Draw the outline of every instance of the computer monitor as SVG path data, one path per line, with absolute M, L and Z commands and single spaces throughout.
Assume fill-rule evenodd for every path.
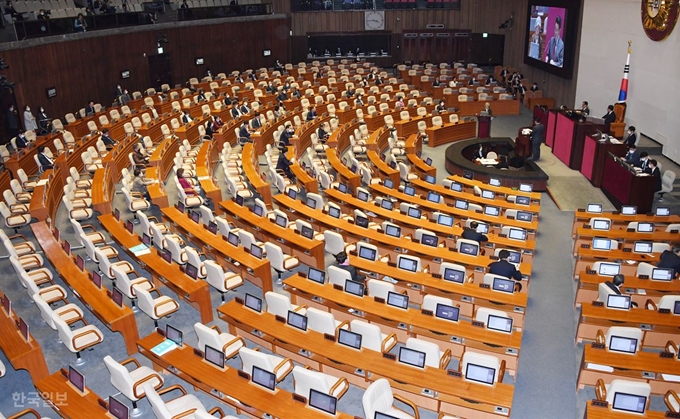
M 316 409 L 328 414 L 332 415 L 336 415 L 337 403 L 337 398 L 314 389 L 310 387 L 309 402 L 309 406 Z
M 533 188 L 531 184 L 521 183 L 520 182 L 519 189 L 520 191 L 530 193 L 532 192 Z
M 120 210 L 117 208 L 115 208 L 114 211 L 114 218 L 118 221 L 120 221 Z
M 432 160 L 429 156 L 427 159 L 426 157 L 425 163 L 426 165 L 431 166 L 432 166 Z
M 246 294 L 244 302 L 244 305 L 248 308 L 259 313 L 261 313 L 262 307 L 262 299 L 259 298 L 251 294 L 247 293 Z
M 26 341 L 30 341 L 30 336 L 29 325 L 26 323 L 24 319 L 20 317 L 19 320 L 19 331 Z
M 143 233 L 142 236 L 142 242 L 145 246 L 150 247 L 152 243 L 151 236 L 150 237 L 147 233 Z
M 364 292 L 365 286 L 363 282 L 348 280 L 346 280 L 344 289 L 347 293 L 362 297 L 364 296 Z
M 166 338 L 172 341 L 176 344 L 181 347 L 183 343 L 183 332 L 180 330 L 168 324 L 166 324 Z
M 313 267 L 309 267 L 307 275 L 307 278 L 312 281 L 316 282 L 320 284 L 324 284 L 325 282 L 325 277 L 326 273 L 324 271 L 317 269 Z
M 190 211 L 190 216 L 191 220 L 195 223 L 199 223 L 200 219 L 200 213 L 197 211 Z
M 311 240 L 314 236 L 314 230 L 308 226 L 302 224 L 300 232 L 301 236 Z
M 650 233 L 654 231 L 654 223 L 640 222 L 637 225 L 637 232 L 646 233 Z
M 459 199 L 455 200 L 455 205 L 454 203 L 455 208 L 462 210 L 468 210 L 468 202 L 463 200 L 457 200 Z
M 236 194 L 235 200 L 236 204 L 240 206 L 243 206 L 244 204 L 244 200 L 243 196 L 237 195 Z
M 482 195 L 481 193 L 482 198 L 489 199 L 494 199 L 495 197 L 495 193 L 492 191 L 486 190 L 482 190 Z
M 653 243 L 651 242 L 636 241 L 634 244 L 634 249 L 632 250 L 636 253 L 646 253 L 644 254 L 652 253 Z
M 445 268 L 444 271 L 443 275 L 443 279 L 447 281 L 459 283 L 464 283 L 465 277 L 465 271 L 462 271 L 457 269 L 449 268 Z
M 129 419 L 129 410 L 127 406 L 119 401 L 113 396 L 109 396 L 108 406 L 108 410 L 111 415 L 116 419 Z
M 443 225 L 448 227 L 452 227 L 454 219 L 453 216 L 446 214 L 438 214 L 437 221 L 438 224 Z
M 92 273 L 92 277 L 91 278 L 96 287 L 100 289 L 102 288 L 102 278 L 100 273 L 95 271 L 95 272 Z
M 410 196 L 414 196 L 415 194 L 415 188 L 412 186 L 406 186 L 404 189 L 403 193 Z
M 499 216 L 500 212 L 500 211 L 499 207 L 491 206 L 486 206 L 484 210 L 484 212 L 486 215 L 493 216 Z
M 517 196 L 515 200 L 515 202 L 517 205 L 521 205 L 526 206 L 530 205 L 530 198 L 526 196 Z
M 339 208 L 331 206 L 329 206 L 328 212 L 330 216 L 335 218 L 338 219 L 340 218 L 341 214 L 341 212 Z
M 395 161 L 390 161 L 389 164 L 390 168 L 395 169 L 397 168 L 397 165 Z
M 355 219 L 355 224 L 360 227 L 367 228 L 368 228 L 369 224 L 369 219 L 365 217 L 361 216 L 356 216 Z
M 434 176 L 430 175 L 426 175 L 425 179 L 425 183 L 426 182 L 430 184 L 435 184 L 436 182 L 436 178 Z
M 215 234 L 217 234 L 218 227 L 217 223 L 213 221 L 209 221 L 207 229 L 210 233 Z
M 493 385 L 496 371 L 494 368 L 484 366 L 471 363 L 468 363 L 466 367 L 465 376 L 466 380 L 474 381 L 483 384 L 489 385 Z
M 604 263 L 600 263 L 599 270 L 598 274 L 602 276 L 612 276 L 616 275 L 620 273 L 620 265 L 611 263 L 606 263 L 602 262 Z
M 358 199 L 364 202 L 368 202 L 369 198 L 369 194 L 366 191 L 362 190 L 358 190 L 357 193 L 357 199 Z
M 459 252 L 463 254 L 473 255 L 477 255 L 479 247 L 480 246 L 469 243 L 461 243 L 460 247 L 459 248 Z
M 488 317 L 486 327 L 487 325 L 487 329 L 508 333 L 512 332 L 513 319 L 509 317 L 498 316 L 490 314 Z
M 438 303 L 436 306 L 435 317 L 446 320 L 456 322 L 459 320 L 459 308 L 451 306 L 444 304 Z
M 675 301 L 674 303 L 673 314 L 676 315 L 680 315 L 680 301 Z
M 69 366 L 68 377 L 68 381 L 78 390 L 82 393 L 85 393 L 86 386 L 85 385 L 85 380 L 84 375 L 71 366 Z
M 251 243 L 250 252 L 253 256 L 259 259 L 262 259 L 263 255 L 263 248 L 258 245 L 254 243 Z
M 517 251 L 509 250 L 508 251 L 509 253 L 508 262 L 515 264 L 517 264 L 521 263 L 521 253 Z
M 431 192 L 428 192 L 427 200 L 434 203 L 440 203 L 441 199 L 441 195 L 438 194 L 438 193 L 430 191 Z
M 239 245 L 239 240 L 238 235 L 232 232 L 229 232 L 227 237 L 227 241 L 232 245 L 236 247 L 240 246 Z
M 394 182 L 390 179 L 388 178 L 384 180 L 383 184 L 386 188 L 393 189 L 394 185 Z
M 465 172 L 464 170 L 463 176 L 465 179 L 472 180 L 474 179 L 474 174 L 471 172 L 466 170 Z
M 668 207 L 657 207 L 655 211 L 655 215 L 658 216 L 669 216 L 670 214 L 670 208 Z
M 204 359 L 209 363 L 217 367 L 217 368 L 224 369 L 225 363 L 225 355 L 223 351 L 212 347 L 208 345 L 205 345 L 204 355 Z
M 316 200 L 312 197 L 308 197 L 305 203 L 309 208 L 316 209 Z
M 84 271 L 84 264 L 85 264 L 84 260 L 81 255 L 76 255 L 76 264 L 78 268 L 82 271 Z
M 460 183 L 454 182 L 452 182 L 450 186 L 450 189 L 457 192 L 461 192 L 463 191 L 463 187 Z
M 428 234 L 422 234 L 421 239 L 421 244 L 432 247 L 437 247 L 438 243 L 438 237 L 434 235 Z
M 337 341 L 341 344 L 349 347 L 355 349 L 360 350 L 362 341 L 362 335 L 357 333 L 352 332 L 344 329 L 338 329 L 338 337 Z
M 287 228 L 288 224 L 287 218 L 279 214 L 277 214 L 275 218 L 275 224 L 283 228 Z
M 593 238 L 592 244 L 592 248 L 595 250 L 602 250 L 609 251 L 611 248 L 611 240 L 607 238 L 601 238 L 595 237 L 597 238 Z
M 253 383 L 261 386 L 273 392 L 276 388 L 276 378 L 275 374 L 269 372 L 256 366 L 253 366 L 251 375 Z
M 671 281 L 673 278 L 674 270 L 670 268 L 653 268 L 651 278 L 652 280 L 661 281 Z
M 132 234 L 133 232 L 134 226 L 131 220 L 129 220 L 125 222 L 125 227 L 128 232 Z
M 416 272 L 418 265 L 418 264 L 417 260 L 409 258 L 410 257 L 401 256 L 403 257 L 398 258 L 398 268 L 404 270 L 411 272 Z
M 111 297 L 115 304 L 116 303 L 119 307 L 123 307 L 123 295 L 121 291 L 121 290 L 114 286 L 112 289 L 111 293 Z
M 162 259 L 168 263 L 172 263 L 172 255 L 169 249 L 164 248 L 164 249 L 161 250 L 161 255 Z
M 338 190 L 342 193 L 347 193 L 348 191 L 348 187 L 347 185 L 343 183 L 339 183 L 338 188 Z
M 627 205 L 623 205 L 621 208 L 621 214 L 624 215 L 636 215 L 637 213 L 637 206 Z
M 518 211 L 516 217 L 517 220 L 525 222 L 532 222 L 533 216 L 531 213 L 523 211 Z
M 352 164 L 352 165 L 350 169 L 350 170 L 352 173 L 356 173 L 358 168 L 356 164 Z
M 629 310 L 631 306 L 631 297 L 627 295 L 609 294 L 607 297 L 606 307 L 609 308 L 616 309 Z
M 408 295 L 405 295 L 390 291 L 389 290 L 387 298 L 387 302 L 388 305 L 403 309 L 408 309 L 408 305 L 409 299 Z
M 301 314 L 295 312 L 289 309 L 287 316 L 287 324 L 303 331 L 307 331 L 307 327 L 308 321 L 307 317 Z
M 295 189 L 291 188 L 289 188 L 287 192 L 287 196 L 291 199 L 295 200 L 297 196 L 297 192 Z
M 398 360 L 401 363 L 405 364 L 419 368 L 425 368 L 425 362 L 426 354 L 423 352 L 415 350 L 405 347 L 400 347 L 399 351 Z
M 419 219 L 421 218 L 422 212 L 419 208 L 412 207 L 408 207 L 407 215 L 410 217 L 414 218 Z
M 610 229 L 611 222 L 608 220 L 594 220 L 591 225 L 594 230 L 601 230 L 605 231 Z
M 647 401 L 647 397 L 638 395 L 616 392 L 614 395 L 612 406 L 612 410 L 616 410 L 634 413 L 644 414 L 646 409 Z
M 501 182 L 500 179 L 494 178 L 490 178 L 489 181 L 489 185 L 498 187 L 501 186 Z
M 522 229 L 512 228 L 510 228 L 509 231 L 508 238 L 512 239 L 517 240 L 525 241 L 527 237 L 527 231 Z
M 608 346 L 610 351 L 614 351 L 626 353 L 635 354 L 637 349 L 638 341 L 636 338 L 632 338 L 612 335 Z
M 504 292 L 509 293 L 513 293 L 515 284 L 513 280 L 505 279 L 506 278 L 495 277 L 493 280 L 492 289 L 496 291 Z
M 179 201 L 177 205 L 177 208 L 180 213 L 184 213 L 185 211 L 185 206 L 184 202 L 180 201 Z M 239 205 L 243 205 L 243 199 L 242 196 L 239 204 L 239 202 L 238 195 L 236 201 Z
M 395 225 L 389 224 L 387 224 L 385 228 L 385 234 L 389 236 L 397 238 L 401 237 L 401 227 Z
M 591 213 L 602 213 L 602 208 L 603 210 L 602 204 L 596 204 L 590 203 L 587 205 L 586 212 Z
M 62 244 L 62 247 L 66 254 L 69 255 L 71 254 L 71 246 L 69 241 L 65 240 L 64 241 Z
M 195 266 L 189 263 L 187 263 L 185 269 L 185 273 L 191 278 L 195 280 L 198 278 L 198 268 Z
M 373 261 L 376 259 L 376 250 L 374 249 L 363 246 L 360 246 L 358 256 L 365 259 Z
M 394 203 L 388 199 L 387 198 L 383 198 L 380 202 L 380 208 L 390 211 L 394 208 Z
M 478 223 L 476 230 L 478 233 L 487 234 L 489 233 L 490 228 L 489 224 L 483 223 Z
M 7 295 L 4 295 L 2 298 L 2 305 L 5 312 L 8 316 L 11 316 L 11 301 Z

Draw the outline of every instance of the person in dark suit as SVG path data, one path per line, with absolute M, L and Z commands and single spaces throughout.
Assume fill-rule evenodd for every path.
M 10 105 L 6 113 L 6 127 L 7 133 L 10 138 L 17 136 L 19 132 L 19 122 L 17 113 L 15 109 L 14 105 Z
M 308 112 L 306 120 L 309 121 L 313 121 L 318 115 L 316 111 L 316 107 L 314 106 L 312 106 Z
M 607 109 L 607 113 L 602 117 L 604 119 L 604 123 L 606 124 L 610 124 L 616 121 L 616 115 L 614 112 L 614 107 L 613 105 L 609 105 Z
M 436 77 L 433 82 L 432 85 L 434 87 L 439 87 L 441 83 L 440 82 L 439 77 Z
M 350 86 L 346 91 L 346 97 L 349 98 L 353 97 L 356 92 L 355 92 L 354 88 Z
M 672 250 L 667 250 L 661 253 L 659 262 L 656 267 L 660 268 L 673 269 L 673 277 L 675 278 L 680 270 L 680 244 L 676 244 Z
M 330 135 L 324 128 L 324 124 L 321 124 L 318 129 L 317 134 L 318 138 L 321 143 L 325 143 L 328 139 Z
M 360 106 L 364 106 L 364 103 L 362 99 L 362 95 L 360 94 L 358 94 L 355 100 L 355 106 L 362 107 Z
M 238 106 L 236 102 L 235 103 L 234 101 L 233 106 L 230 112 L 233 119 L 236 119 L 242 116 L 242 114 L 240 110 L 239 111 Z
M 232 105 L 233 101 L 229 94 L 227 93 L 225 94 L 224 103 L 227 107 L 228 106 Z
M 636 166 L 640 168 L 643 172 L 650 173 L 648 170 L 650 161 L 649 156 L 647 152 L 641 152 L 640 155 L 639 160 Z
M 655 183 L 654 190 L 655 193 L 660 191 L 662 187 L 662 184 L 660 170 L 658 167 L 658 163 L 655 159 L 651 159 L 647 168 L 645 172 L 650 174 L 654 179 Z M 661 197 L 657 200 L 661 201 L 663 200 Z
M 444 100 L 440 100 L 440 101 L 435 107 L 435 111 L 440 114 L 447 110 L 444 102 Z
M 582 104 L 580 111 L 583 116 L 587 116 L 590 114 L 590 110 L 587 101 L 583 101 Z
M 278 158 L 276 168 L 277 172 L 279 170 L 283 172 L 287 178 L 291 180 L 292 183 L 295 183 L 296 181 L 295 177 L 290 168 L 292 161 L 288 160 L 286 155 L 288 151 L 288 147 L 284 147 L 280 152 Z
M 242 102 L 242 104 L 239 109 L 242 114 L 247 114 L 250 112 L 250 108 L 248 105 L 247 99 Z
M 488 237 L 481 233 L 477 232 L 477 230 L 479 223 L 475 221 L 472 221 L 469 228 L 465 228 L 461 236 L 462 238 L 475 241 L 479 243 L 486 242 L 488 241 Z
M 294 129 L 292 125 L 288 124 L 285 128 L 283 132 L 281 134 L 279 138 L 279 141 L 282 145 L 286 147 L 290 145 L 290 139 L 294 134 Z
M 625 161 L 629 164 L 639 167 L 640 165 L 640 152 L 638 152 L 636 147 L 635 144 L 634 144 L 629 147 L 627 154 L 625 156 Z
M 124 89 L 119 85 L 118 84 L 115 90 L 114 96 L 120 101 L 120 95 L 121 97 L 124 93 Z
M 43 107 L 40 107 L 39 111 L 38 120 L 38 125 L 40 130 L 39 135 L 43 135 L 48 133 L 51 129 L 51 122 Z
M 364 281 L 366 278 L 366 276 L 358 273 L 355 267 L 350 265 L 347 253 L 342 251 L 335 255 L 336 263 L 333 265 L 335 266 L 348 272 L 349 272 L 353 281 Z
M 236 76 L 235 75 L 234 83 L 237 84 L 242 84 L 244 83 L 244 79 L 242 78 L 240 74 Z
M 540 118 L 536 118 L 534 126 L 530 137 L 532 146 L 532 153 L 531 158 L 534 162 L 539 161 L 540 157 L 540 148 L 542 143 L 545 142 L 545 126 L 540 123 Z
M 627 130 L 628 135 L 625 141 L 623 142 L 629 147 L 636 144 L 637 139 L 636 128 L 633 126 L 629 126 L 628 131 Z
M 539 90 L 539 87 L 537 83 L 533 83 L 531 87 L 530 88 L 531 91 L 534 92 Z M 587 103 L 586 101 L 585 103 Z
M 53 168 L 54 163 L 50 157 L 45 153 L 45 146 L 41 144 L 38 148 L 38 159 L 40 164 L 43 171 L 48 170 Z
M 252 129 L 257 130 L 261 128 L 262 126 L 259 113 L 255 113 L 253 118 L 251 119 L 250 124 L 252 128 Z
M 564 42 L 561 37 L 562 18 L 558 15 L 555 20 L 555 23 L 553 36 L 550 40 L 546 49 L 545 60 L 550 64 L 559 67 L 563 67 L 564 59 Z
M 183 124 L 188 124 L 193 121 L 193 117 L 192 119 L 190 114 L 188 110 L 184 110 L 183 113 L 183 115 L 181 119 Z
M 239 137 L 245 139 L 250 142 L 251 141 L 251 133 L 247 123 L 244 121 L 241 125 L 239 132 Z
M 96 112 L 94 107 L 94 103 L 93 101 L 89 101 L 88 105 L 85 108 L 85 115 L 88 116 L 94 115 Z
M 197 97 L 197 101 L 200 102 L 207 101 L 207 99 L 203 90 L 204 89 L 199 89 L 198 92 Z
M 499 260 L 492 263 L 488 265 L 488 273 L 499 275 L 519 281 L 523 278 L 521 272 L 516 269 L 515 265 L 507 261 L 511 253 L 507 250 L 503 249 L 498 253 Z
M 28 140 L 25 136 L 24 132 L 20 131 L 16 138 L 16 143 L 17 149 L 22 149 L 28 147 Z
M 616 274 L 612 279 L 612 281 L 605 281 L 604 283 L 614 294 L 619 295 L 623 295 L 623 294 L 620 288 L 625 283 L 625 278 L 623 274 Z M 631 302 L 631 307 L 638 307 L 638 304 L 635 302 Z M 601 301 L 605 303 L 607 301 Z
M 474 86 L 474 79 L 472 78 L 470 78 L 467 84 L 469 86 Z
M 108 150 L 112 149 L 116 144 L 116 141 L 111 138 L 109 134 L 109 130 L 105 127 L 102 131 L 101 139 L 105 146 Z
M 289 99 L 287 93 L 282 89 L 280 89 L 277 99 L 279 101 L 285 101 Z
M 473 160 L 477 159 L 481 159 L 485 157 L 484 149 L 482 143 L 481 145 L 480 143 L 478 148 L 473 155 Z
M 292 90 L 291 97 L 300 99 L 302 96 L 301 91 L 296 87 Z

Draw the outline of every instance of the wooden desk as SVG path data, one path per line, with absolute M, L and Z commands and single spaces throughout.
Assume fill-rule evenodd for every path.
M 458 93 L 444 96 L 447 108 L 456 107 L 460 116 L 472 116 L 477 115 L 484 110 L 485 103 L 489 102 L 493 111 L 493 114 L 497 116 L 502 115 L 520 115 L 520 100 L 480 100 L 464 102 L 458 102 Z
M 49 371 L 41 348 L 38 342 L 29 332 L 30 342 L 27 342 L 20 333 L 16 323 L 18 319 L 13 313 L 9 315 L 5 312 L 3 308 L 0 308 L 0 337 L 0 348 L 15 369 L 25 369 L 30 374 L 33 381 L 35 382 L 49 376 Z M 0 292 L 3 299 L 7 297 Z
M 222 148 L 222 141 L 215 139 L 212 141 L 203 142 L 196 157 L 196 174 L 205 196 L 213 202 L 218 202 L 222 200 L 222 192 L 220 187 L 213 181 L 213 169 L 214 165 L 219 159 L 219 155 Z M 215 211 L 218 215 L 222 213 L 222 209 L 216 205 Z
M 428 137 L 428 147 L 435 147 L 457 141 L 474 138 L 476 137 L 477 123 L 476 121 L 468 121 L 466 122 L 452 123 L 448 122 L 441 126 L 435 127 L 429 127 L 425 130 Z
M 213 315 L 209 287 L 207 283 L 203 281 L 194 280 L 182 272 L 178 264 L 165 262 L 156 251 L 152 249 L 151 253 L 135 257 L 128 249 L 141 244 L 141 239 L 135 234 L 128 233 L 122 222 L 118 222 L 110 213 L 98 217 L 99 222 L 115 241 L 131 256 L 136 259 L 140 266 L 148 271 L 155 286 L 165 285 L 176 293 L 178 298 L 183 300 L 193 307 L 200 313 L 202 322 L 207 324 L 213 320 Z
M 387 378 L 396 393 L 413 400 L 417 405 L 431 410 L 478 418 L 494 418 L 509 416 L 514 388 L 509 384 L 497 383 L 492 387 L 484 386 L 449 376 L 445 370 L 434 368 L 418 369 L 384 358 L 381 353 L 363 349 L 359 352 L 327 340 L 320 333 L 310 330 L 306 332 L 281 325 L 270 313 L 256 313 L 242 306 L 234 300 L 218 308 L 218 314 L 221 319 L 229 323 L 231 333 L 242 336 L 257 342 L 281 355 L 288 356 L 298 362 L 315 366 L 323 372 L 337 376 L 345 376 L 352 384 L 365 388 L 373 381 L 379 378 Z M 437 397 L 429 397 L 421 395 L 423 387 L 440 392 Z M 297 354 L 300 348 L 308 350 L 312 356 L 306 357 Z M 264 334 L 254 337 L 250 332 L 255 329 Z M 504 414 L 494 413 L 497 407 L 503 408 Z M 356 375 L 356 367 L 364 370 L 362 375 Z
M 620 210 L 622 205 L 636 205 L 638 213 L 645 213 L 651 211 L 655 192 L 654 193 L 655 179 L 651 176 L 642 176 L 631 173 L 626 163 L 615 160 L 610 153 L 604 160 L 604 166 L 601 189 L 610 201 Z
M 262 178 L 259 172 L 259 168 L 256 164 L 257 157 L 253 154 L 254 150 L 252 143 L 247 143 L 243 145 L 242 152 L 242 167 L 246 178 L 250 184 L 257 192 L 268 206 L 272 206 L 271 189 L 271 185 Z
M 559 160 L 574 170 L 580 170 L 584 155 L 585 136 L 594 134 L 598 131 L 603 132 L 609 132 L 609 125 L 590 122 L 580 119 L 581 115 L 567 111 L 558 111 L 556 115 L 556 122 L 554 138 L 554 142 L 551 144 L 553 153 Z
M 532 192 L 528 193 L 519 191 L 515 188 L 504 186 L 495 186 L 484 183 L 478 180 L 470 179 L 457 175 L 452 175 L 447 178 L 451 180 L 459 183 L 467 187 L 471 190 L 476 186 L 493 191 L 497 194 L 512 195 L 519 194 L 529 196 L 531 202 L 540 203 L 541 197 L 541 192 Z
M 63 188 L 65 181 L 61 174 L 59 168 L 43 173 L 40 180 L 48 180 L 47 184 L 36 186 L 32 194 L 30 205 L 30 216 L 40 221 L 55 220 L 58 209 L 61 203 L 61 198 L 63 194 Z
M 680 295 L 680 281 L 675 280 L 666 282 L 647 279 L 641 279 L 631 275 L 625 277 L 625 282 L 622 291 L 632 296 L 632 300 L 638 303 L 639 307 L 644 307 L 645 302 L 649 299 L 658 304 L 661 297 L 665 295 Z M 580 272 L 578 286 L 575 298 L 575 306 L 579 306 L 585 302 L 591 302 L 597 300 L 598 296 L 598 285 L 606 281 L 611 281 L 611 277 L 598 275 L 593 273 Z M 638 290 L 644 290 L 644 294 L 638 292 Z
M 258 259 L 246 252 L 242 247 L 236 248 L 218 236 L 214 235 L 202 226 L 193 222 L 189 217 L 181 213 L 174 207 L 168 207 L 161 210 L 163 217 L 171 223 L 171 228 L 174 232 L 185 234 L 187 239 L 199 247 L 206 254 L 212 255 L 215 261 L 231 272 L 239 273 L 245 279 L 261 288 L 264 293 L 272 290 L 272 279 L 270 262 L 265 259 Z
M 383 182 L 387 179 L 391 179 L 395 186 L 400 184 L 400 171 L 392 168 L 380 158 L 379 154 L 379 150 L 369 150 L 367 152 L 367 156 L 372 165 L 378 169 L 378 173 L 380 177 Z
M 179 148 L 179 144 L 177 140 L 171 137 L 168 137 L 160 142 L 157 146 L 154 152 L 149 159 L 149 165 L 157 168 L 159 177 L 159 179 L 163 180 L 167 178 L 169 173 L 173 168 L 175 155 Z
M 624 157 L 627 151 L 627 145 L 622 142 L 615 144 L 608 140 L 600 141 L 599 135 L 590 134 L 585 136 L 583 153 L 583 157 L 580 168 L 580 172 L 590 181 L 593 186 L 600 187 L 602 183 L 602 179 L 604 175 L 604 159 L 611 153 L 620 157 Z
M 257 216 L 246 207 L 240 206 L 234 201 L 223 201 L 218 204 L 223 208 L 230 217 L 235 225 L 254 234 L 257 240 L 265 242 L 268 241 L 281 246 L 284 252 L 295 256 L 304 264 L 325 270 L 324 253 L 324 242 L 312 239 L 308 239 L 296 233 L 290 228 L 283 228 L 276 224 L 268 218 L 266 214 L 262 217 Z
M 664 348 L 668 340 L 675 340 L 680 332 L 680 323 L 677 316 L 670 314 L 662 314 L 658 312 L 641 308 L 634 308 L 626 310 L 609 309 L 605 307 L 596 307 L 589 303 L 584 302 L 581 307 L 580 321 L 577 327 L 576 341 L 579 343 L 584 340 L 594 341 L 598 330 L 602 329 L 605 333 L 609 326 L 623 326 L 641 328 L 645 331 L 642 344 L 645 347 Z
M 680 376 L 680 364 L 677 360 L 677 356 L 669 358 L 661 358 L 659 352 L 647 352 L 638 350 L 635 354 L 620 353 L 603 349 L 594 348 L 590 345 L 585 344 L 576 388 L 582 389 L 586 386 L 595 386 L 598 379 L 602 379 L 607 385 L 614 379 L 622 379 L 634 381 L 640 381 L 649 383 L 652 389 L 652 394 L 665 395 L 668 390 L 680 391 L 680 382 L 666 381 L 661 374 Z M 588 364 L 595 364 L 612 367 L 614 371 L 608 372 L 590 368 Z
M 663 419 L 667 418 L 664 412 L 654 411 L 647 410 L 644 415 L 632 415 L 626 412 L 613 411 L 610 407 L 601 407 L 592 405 L 592 401 L 587 401 L 586 410 L 584 414 L 584 419 L 631 419 L 632 416 L 648 419 Z
M 656 243 L 668 243 L 672 246 L 675 242 L 680 241 L 680 233 L 676 232 L 665 232 L 665 229 L 656 229 L 652 232 L 648 233 L 635 231 L 629 232 L 626 228 L 620 227 L 614 227 L 609 230 L 597 230 L 593 229 L 587 224 L 577 223 L 584 226 L 576 228 L 576 233 L 574 237 L 574 256 L 582 244 L 591 244 L 593 238 L 597 237 L 613 239 L 624 244 L 633 244 L 637 241 L 652 241 Z
M 30 224 L 37 241 L 54 268 L 58 270 L 59 275 L 74 294 L 99 320 L 111 330 L 122 334 L 127 352 L 130 355 L 136 352 L 135 342 L 139 339 L 138 331 L 133 311 L 127 306 L 120 307 L 108 296 L 106 288 L 98 289 L 91 280 L 88 272 L 79 270 L 73 259 L 64 252 L 60 244 L 55 239 L 49 226 L 44 222 Z
M 294 401 L 290 393 L 280 388 L 273 393 L 238 376 L 238 371 L 234 368 L 228 367 L 224 370 L 219 370 L 194 354 L 193 348 L 186 344 L 169 352 L 162 356 L 155 355 L 150 349 L 163 341 L 163 337 L 156 333 L 152 333 L 138 342 L 140 352 L 151 360 L 156 371 L 167 370 L 202 391 L 223 403 L 229 404 L 237 410 L 237 414 L 245 413 L 251 418 L 261 418 L 265 412 L 279 418 L 318 419 L 322 414 L 304 404 Z M 336 417 L 344 419 L 352 419 L 350 415 L 339 413 Z
M 598 261 L 608 261 L 619 260 L 632 261 L 635 263 L 621 263 L 621 270 L 624 274 L 631 271 L 635 271 L 638 263 L 643 262 L 654 264 L 658 263 L 660 257 L 660 253 L 651 254 L 651 255 L 628 252 L 620 250 L 612 250 L 608 251 L 600 250 L 596 250 L 589 248 L 578 247 L 574 272 L 574 277 L 576 280 L 580 272 L 587 270 L 593 264 Z
M 92 418 L 111 419 L 106 410 L 99 405 L 98 401 L 100 397 L 90 389 L 86 387 L 86 394 L 82 393 L 69 383 L 67 378 L 59 371 L 39 380 L 34 380 L 34 384 L 36 388 L 43 396 L 43 400 L 49 404 L 52 409 L 54 409 L 61 418 L 74 419 L 88 419 Z
M 346 183 L 353 191 L 362 184 L 360 175 L 353 172 L 342 163 L 338 157 L 337 150 L 333 148 L 326 149 L 326 156 L 328 161 L 331 166 L 336 172 L 338 176 L 338 181 Z
M 589 222 L 591 218 L 609 218 L 612 222 L 612 226 L 627 226 L 629 222 L 649 222 L 653 223 L 657 226 L 661 225 L 665 226 L 669 224 L 680 223 L 680 215 L 661 216 L 657 216 L 653 214 L 646 214 L 639 211 L 637 215 L 624 215 L 617 211 L 615 212 L 608 211 L 600 214 L 586 212 L 584 209 L 578 209 L 574 215 L 574 229 L 573 227 L 572 235 L 576 233 L 576 228 L 583 225 L 576 222 Z

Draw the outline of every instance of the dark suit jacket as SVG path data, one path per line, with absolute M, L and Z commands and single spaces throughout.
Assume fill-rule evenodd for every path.
M 326 140 L 329 135 L 322 127 L 319 127 L 317 134 L 319 140 L 324 141 Z
M 488 241 L 488 237 L 481 233 L 476 232 L 476 231 L 469 228 L 464 228 L 463 232 L 461 237 L 465 239 L 477 241 L 479 243 Z
M 632 165 L 637 166 L 639 167 L 641 162 L 640 159 L 640 152 L 636 150 L 632 153 L 630 153 L 626 154 L 626 162 Z
M 317 117 L 317 113 L 315 112 L 310 111 L 307 115 L 307 121 L 311 121 L 315 118 Z
M 17 136 L 16 139 L 16 144 L 18 149 L 26 148 L 28 144 L 28 139 L 27 141 L 26 137 Z
M 255 118 L 253 118 L 252 121 L 251 126 L 256 129 L 259 128 L 261 128 L 261 123 L 259 118 L 257 117 Z
M 654 192 L 657 192 L 661 190 L 662 184 L 660 172 L 660 168 L 656 167 L 652 170 L 648 169 L 647 173 L 648 171 L 655 180 L 655 187 Z
M 238 109 L 234 108 L 232 108 L 230 112 L 232 117 L 234 118 L 238 118 L 240 115 Z
M 280 142 L 284 143 L 287 146 L 291 145 L 289 140 L 292 134 L 290 134 L 285 130 L 281 133 L 280 138 Z
M 522 280 L 521 272 L 516 269 L 514 265 L 505 260 L 500 260 L 491 263 L 488 267 L 488 272 L 492 274 L 499 275 L 509 278 L 517 280 Z
M 115 145 L 115 142 L 110 136 L 106 135 L 102 135 L 101 138 L 104 144 L 108 146 L 112 146 Z
M 616 121 L 616 115 L 613 111 L 608 113 L 603 116 L 604 122 L 606 124 L 610 124 Z
M 635 144 L 637 138 L 635 133 L 631 133 L 626 139 L 624 143 L 629 146 Z
M 87 106 L 85 109 L 86 116 L 93 115 L 96 113 L 94 107 Z
M 674 271 L 673 276 L 677 275 L 678 271 L 680 271 L 680 258 L 677 254 L 670 250 L 667 250 L 661 253 L 659 264 L 658 262 L 657 267 L 662 268 L 672 268 Z
M 38 159 L 43 169 L 43 170 L 52 169 L 53 167 L 53 162 L 43 153 L 38 153 Z
M 364 281 L 366 278 L 366 276 L 358 273 L 355 267 L 354 267 L 350 265 L 341 265 L 337 263 L 333 265 L 349 272 L 353 281 Z
M 533 127 L 531 137 L 531 142 L 533 143 L 537 143 L 539 144 L 545 142 L 545 126 L 539 123 Z
M 183 115 L 182 117 L 182 121 L 185 125 L 186 124 L 190 122 L 189 116 L 185 115 Z
M 249 109 L 246 105 L 243 105 L 238 109 L 242 112 L 240 113 L 246 114 L 250 111 L 250 107 Z
M 284 101 L 288 100 L 288 97 L 286 93 L 284 92 L 282 92 L 277 96 L 277 100 L 280 101 Z
M 434 87 L 439 87 L 440 85 L 440 81 L 436 80 L 435 81 L 434 80 L 432 84 L 433 86 Z
M 224 104 L 228 106 L 232 105 L 232 98 L 230 97 L 225 97 L 224 102 Z

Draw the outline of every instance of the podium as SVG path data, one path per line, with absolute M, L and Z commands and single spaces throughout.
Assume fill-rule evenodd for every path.
M 492 117 L 488 116 L 481 116 L 481 115 L 477 117 L 478 121 L 478 138 L 489 138 L 490 136 L 491 121 Z
M 580 171 L 591 183 L 594 187 L 601 187 L 604 173 L 605 159 L 610 154 L 620 157 L 625 156 L 627 149 L 626 143 L 613 143 L 608 139 L 602 140 L 596 135 L 586 135 L 585 140 L 583 154 L 583 158 L 581 164 Z
M 515 155 L 519 157 L 526 158 L 530 156 L 532 151 L 531 148 L 531 140 L 529 134 L 523 134 L 522 131 L 526 129 L 531 129 L 531 127 L 519 127 L 517 137 L 515 143 Z
M 552 145 L 553 154 L 562 162 L 574 170 L 580 170 L 583 157 L 585 141 L 585 136 L 599 132 L 609 133 L 608 124 L 595 123 L 582 120 L 580 115 L 569 111 L 559 111 L 556 115 L 556 120 L 554 136 L 554 141 Z M 549 122 L 551 116 L 549 114 Z

